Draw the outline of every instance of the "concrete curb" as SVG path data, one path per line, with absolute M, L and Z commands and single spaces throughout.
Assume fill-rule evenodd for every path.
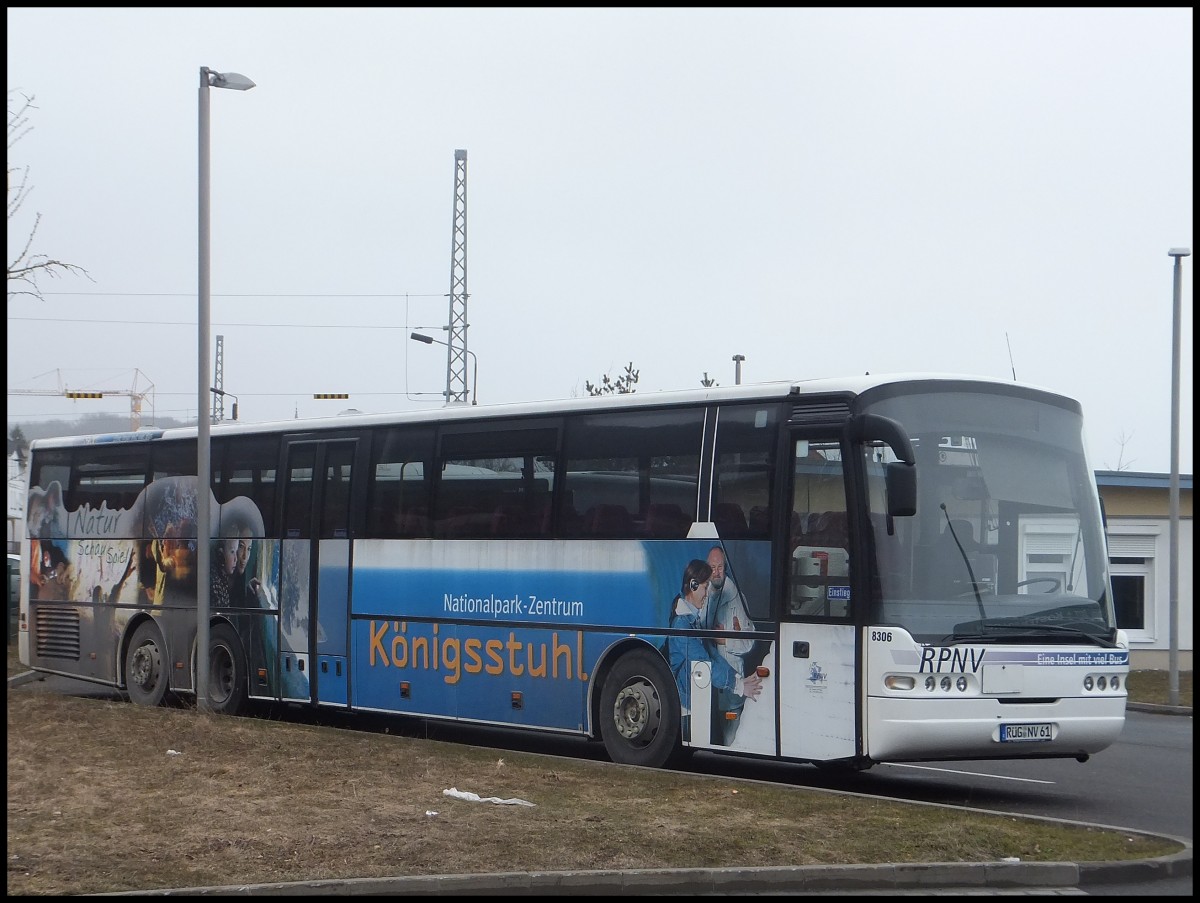
M 612 871 L 556 871 L 345 879 L 105 893 L 93 896 L 155 896 L 254 895 L 423 896 L 450 895 L 505 896 L 586 895 L 733 895 L 746 893 L 795 894 L 829 892 L 883 892 L 906 889 L 973 888 L 1073 888 L 1085 885 L 1109 885 L 1190 876 L 1192 872 L 1192 846 L 1173 837 L 1187 848 L 1171 856 L 1125 862 L 1071 863 L 1012 863 L 1008 862 L 798 866 L 746 869 L 655 869 Z
M 1162 704 L 1134 703 L 1126 703 L 1127 710 L 1159 714 L 1182 715 L 1190 716 L 1194 713 L 1191 706 L 1173 706 Z
M 44 679 L 46 675 L 42 673 L 34 671 L 29 671 L 8 677 L 8 687 L 18 687 L 36 680 Z

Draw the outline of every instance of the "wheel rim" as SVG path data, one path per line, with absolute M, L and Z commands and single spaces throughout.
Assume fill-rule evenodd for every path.
M 646 745 L 652 741 L 658 730 L 661 722 L 661 705 L 658 694 L 653 684 L 644 678 L 637 678 L 624 686 L 618 693 L 614 702 L 613 717 L 616 728 L 623 738 L 637 745 Z
M 229 699 L 232 693 L 234 684 L 234 667 L 233 658 L 228 648 L 224 644 L 214 648 L 211 655 L 209 673 L 209 692 L 214 702 L 223 703 Z
M 161 653 L 156 643 L 152 642 L 146 642 L 139 646 L 133 653 L 130 671 L 131 681 L 144 691 L 150 692 L 157 686 L 161 672 Z

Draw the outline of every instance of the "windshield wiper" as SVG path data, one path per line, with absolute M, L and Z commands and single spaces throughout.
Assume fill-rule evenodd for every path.
M 981 619 L 986 619 L 986 614 L 979 588 L 970 560 L 954 528 L 945 503 L 939 504 L 947 522 L 947 529 L 954 541 L 965 564 L 977 604 Z
M 1102 633 L 1096 633 L 1094 625 L 1081 623 L 1076 627 L 1033 620 L 1005 619 L 996 621 L 984 621 L 958 625 L 953 633 L 948 636 L 946 640 L 963 640 L 967 639 L 986 640 L 1000 639 L 1001 634 L 1006 637 L 1017 636 L 1028 637 L 1040 634 L 1063 633 L 1088 641 L 1104 648 L 1112 648 L 1116 646 L 1114 629 L 1109 628 Z

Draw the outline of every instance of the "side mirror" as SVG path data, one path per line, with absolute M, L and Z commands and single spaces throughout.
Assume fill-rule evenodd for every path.
M 901 462 L 892 462 L 885 465 L 885 484 L 887 496 L 887 514 L 891 517 L 910 517 L 916 515 L 916 469 L 914 465 Z
M 899 460 L 911 465 L 916 461 L 915 453 L 910 438 L 900 423 L 890 418 L 873 414 L 860 414 L 849 419 L 846 426 L 847 438 L 851 443 L 877 440 L 886 442 Z
M 872 414 L 863 414 L 852 417 L 847 423 L 847 438 L 850 442 L 885 441 L 899 460 L 885 465 L 885 485 L 887 493 L 887 513 L 889 517 L 908 517 L 916 515 L 916 458 L 914 449 L 908 434 L 899 422 L 884 416 Z M 889 533 L 891 528 L 889 519 Z

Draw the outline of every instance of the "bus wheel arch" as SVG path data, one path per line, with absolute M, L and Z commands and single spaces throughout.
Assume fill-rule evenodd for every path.
M 680 701 L 674 680 L 667 662 L 661 652 L 645 643 L 631 642 L 612 649 L 598 675 L 600 687 L 593 716 L 609 757 L 616 763 L 660 768 L 674 764 L 683 755 Z
M 218 714 L 237 714 L 245 705 L 248 694 L 247 660 L 239 638 L 231 624 L 223 620 L 216 620 L 210 626 L 209 632 L 208 679 L 206 688 L 208 706 L 211 711 Z
M 133 626 L 122 657 L 122 673 L 126 691 L 134 704 L 156 707 L 163 703 L 168 693 L 170 681 L 170 660 L 164 636 L 156 621 L 150 617 L 145 617 Z

